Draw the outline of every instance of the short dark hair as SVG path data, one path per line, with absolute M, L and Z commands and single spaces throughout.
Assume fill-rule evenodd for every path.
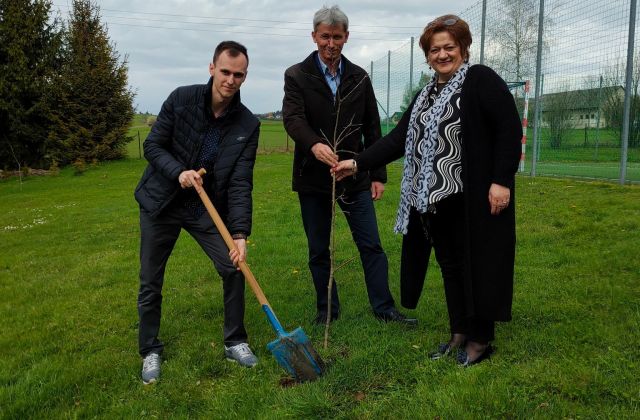
M 217 46 L 214 52 L 213 59 L 213 64 L 215 64 L 219 56 L 226 50 L 231 57 L 236 57 L 242 54 L 246 57 L 248 65 L 249 60 L 247 51 L 246 47 L 239 43 L 235 41 L 221 41 Z
M 425 55 L 428 59 L 428 52 L 430 47 L 431 39 L 435 33 L 448 32 L 453 38 L 460 48 L 464 59 L 468 60 L 470 53 L 470 46 L 472 42 L 472 36 L 467 22 L 455 15 L 449 14 L 438 17 L 430 22 L 425 28 L 419 40 L 419 44 Z

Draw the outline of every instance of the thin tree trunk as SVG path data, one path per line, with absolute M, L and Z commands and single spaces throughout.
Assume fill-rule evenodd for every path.
M 331 219 L 330 242 L 329 248 L 330 250 L 330 266 L 328 290 L 327 318 L 325 323 L 324 344 L 324 348 L 327 350 L 328 346 L 329 326 L 331 321 L 332 313 L 332 292 L 334 280 L 335 254 L 335 234 L 336 206 L 336 183 L 335 174 L 332 177 L 332 198 Z
M 11 151 L 11 153 L 18 166 L 20 189 L 22 190 L 23 181 L 23 177 L 21 164 L 15 153 L 15 152 L 10 142 L 8 142 L 9 147 Z
M 325 323 L 324 348 L 328 348 L 328 342 L 329 328 L 332 316 L 332 292 L 334 280 L 334 274 L 336 270 L 335 265 L 335 232 L 336 210 L 336 184 L 335 175 L 332 175 L 332 197 L 330 239 L 329 249 L 330 253 L 330 265 L 329 280 L 327 292 L 328 293 L 327 316 Z M 340 144 L 346 138 L 353 133 L 354 126 L 352 117 L 348 125 L 344 127 L 338 135 L 338 125 L 340 121 L 341 109 L 341 102 L 348 97 L 368 76 L 364 76 L 344 98 L 339 98 L 339 92 L 336 98 L 337 103 L 336 118 L 331 142 L 323 132 L 323 136 L 330 146 L 334 154 L 338 154 Z

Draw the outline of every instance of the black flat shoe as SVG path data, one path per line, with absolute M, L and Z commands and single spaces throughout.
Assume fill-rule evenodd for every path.
M 404 314 L 400 313 L 397 309 L 394 308 L 386 312 L 374 312 L 374 316 L 378 319 L 385 322 L 394 322 L 405 325 L 410 326 L 417 326 L 418 320 L 414 318 L 407 318 Z
M 438 350 L 429 354 L 429 358 L 432 360 L 439 360 L 439 359 L 454 355 L 454 350 L 458 349 L 458 347 L 453 347 L 448 343 L 442 343 L 438 345 Z
M 463 349 L 459 349 L 457 355 L 457 363 L 463 367 L 467 367 L 478 364 L 485 360 L 489 359 L 491 355 L 496 350 L 489 344 L 482 353 L 474 360 L 470 360 L 467 352 Z

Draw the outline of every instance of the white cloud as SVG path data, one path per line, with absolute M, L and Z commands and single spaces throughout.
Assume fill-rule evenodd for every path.
M 163 101 L 175 87 L 186 84 L 203 83 L 208 80 L 208 67 L 215 45 L 226 38 L 236 40 L 247 46 L 250 58 L 249 76 L 242 90 L 242 101 L 255 113 L 281 109 L 283 77 L 284 70 L 291 65 L 304 59 L 315 47 L 310 38 L 312 15 L 324 3 L 293 0 L 167 0 L 155 2 L 147 0 L 99 0 L 103 22 L 108 25 L 109 35 L 122 56 L 127 55 L 129 62 L 129 83 L 138 92 L 135 101 L 139 111 L 157 113 Z M 438 15 L 459 12 L 475 3 L 471 0 L 435 0 L 427 4 L 423 1 L 392 2 L 379 0 L 363 2 L 350 0 L 337 2 L 350 19 L 350 38 L 343 52 L 350 60 L 368 69 L 370 62 L 384 56 L 388 50 L 393 50 L 408 42 L 411 36 L 418 37 L 425 24 Z M 58 0 L 53 3 L 65 17 L 68 13 L 68 4 Z

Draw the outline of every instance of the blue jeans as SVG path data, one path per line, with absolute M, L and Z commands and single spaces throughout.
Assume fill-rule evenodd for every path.
M 337 201 L 345 216 L 350 227 L 352 235 L 359 252 L 364 274 L 370 304 L 374 312 L 386 312 L 395 307 L 394 301 L 388 286 L 388 262 L 380 241 L 374 207 L 370 191 L 349 193 Z M 308 242 L 309 254 L 309 266 L 316 291 L 317 303 L 317 311 L 326 315 L 328 299 L 328 287 L 330 268 L 330 254 L 329 250 L 331 221 L 331 196 L 323 194 L 299 193 L 299 198 L 303 223 Z M 335 277 L 332 292 L 332 315 L 338 315 L 340 308 Z

